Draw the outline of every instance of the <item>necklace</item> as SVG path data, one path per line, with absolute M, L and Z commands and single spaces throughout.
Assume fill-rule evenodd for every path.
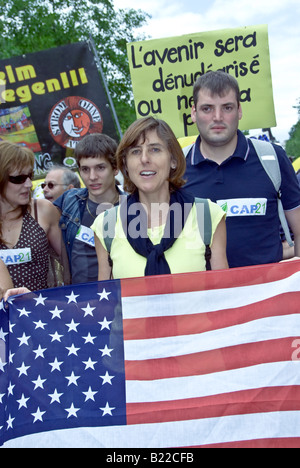
M 90 209 L 89 204 L 89 197 L 87 200 L 87 205 L 86 203 L 87 210 L 91 217 L 95 219 L 100 213 L 108 209 L 113 206 L 118 202 L 119 198 L 119 193 L 117 192 L 115 197 L 113 201 L 111 202 L 103 202 L 99 204 L 96 210 L 96 215 L 93 215 Z
M 90 210 L 89 203 L 89 199 L 87 199 L 87 203 L 86 204 L 87 210 L 90 215 L 93 219 L 96 219 L 96 216 L 92 214 L 92 212 Z

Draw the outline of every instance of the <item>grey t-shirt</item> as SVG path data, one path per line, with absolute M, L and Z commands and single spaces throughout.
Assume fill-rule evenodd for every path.
M 97 255 L 95 249 L 94 238 L 94 234 L 90 227 L 93 223 L 97 215 L 96 211 L 99 205 L 88 199 L 83 217 L 81 226 L 74 241 L 72 252 L 72 283 L 76 284 L 80 283 L 93 282 L 98 280 L 98 264 Z

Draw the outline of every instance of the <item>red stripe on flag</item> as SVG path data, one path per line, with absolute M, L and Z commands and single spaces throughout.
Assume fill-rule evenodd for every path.
M 172 357 L 139 361 L 125 361 L 125 370 L 126 380 L 132 380 L 139 381 L 152 380 L 208 374 L 242 368 L 266 363 L 291 361 L 294 349 L 292 346 L 295 337 L 243 344 L 194 354 Z
M 127 424 L 137 424 L 192 420 L 196 419 L 215 418 L 237 415 L 283 411 L 300 411 L 300 390 L 299 386 L 288 386 L 284 387 L 280 387 L 260 388 L 217 395 L 183 400 L 145 403 L 133 403 L 127 404 Z
M 267 317 L 295 314 L 299 312 L 300 292 L 292 292 L 276 296 L 269 299 L 238 308 L 221 310 L 214 312 L 178 316 L 156 317 L 149 317 L 145 318 L 124 320 L 123 325 L 124 340 L 130 340 L 159 338 L 169 336 L 188 335 L 197 334 L 248 322 Z
M 300 438 L 294 437 L 296 438 L 286 438 L 264 439 L 258 439 L 246 441 L 242 441 L 223 443 L 218 444 L 204 445 L 200 447 L 202 448 L 259 448 L 263 449 L 264 448 L 278 448 L 276 449 L 283 448 L 300 448 Z M 197 448 L 196 446 L 192 448 Z
M 300 386 L 292 384 L 298 383 L 298 370 L 291 361 L 295 349 L 294 342 L 299 336 L 298 306 L 300 297 L 295 280 L 289 277 L 300 270 L 300 261 L 296 262 L 215 272 L 132 279 L 121 284 L 123 296 L 136 296 L 131 300 L 124 300 L 125 375 L 127 382 L 127 423 L 131 425 L 168 423 L 170 428 L 178 421 L 188 427 L 207 428 L 212 431 L 209 438 L 199 437 L 197 431 L 188 439 L 192 445 L 210 442 L 220 442 L 206 446 L 259 446 L 263 444 L 278 446 L 278 436 L 300 435 L 297 429 L 279 431 L 269 423 L 275 419 L 281 423 L 292 417 L 294 426 L 298 424 L 300 412 Z M 213 290 L 217 289 L 216 293 L 204 295 L 202 301 L 194 294 L 189 305 L 189 295 L 169 298 L 166 294 Z M 245 296 L 246 291 L 238 288 L 252 285 L 261 285 L 255 298 L 256 288 L 251 289 L 251 297 Z M 141 307 L 144 302 L 146 309 L 144 318 L 135 318 L 135 307 Z M 165 310 L 174 316 L 150 317 L 146 315 L 158 315 L 164 308 L 164 300 L 170 305 Z M 279 441 L 283 445 L 297 444 L 299 439 L 286 438 Z M 263 285 L 287 279 L 280 287 L 271 284 L 266 293 Z M 223 424 L 230 434 L 219 434 L 218 429 Z M 138 301 L 137 296 L 150 296 L 143 301 Z M 235 294 L 244 295 L 241 300 L 236 300 Z M 151 295 L 166 295 L 152 300 Z M 226 300 L 222 289 L 232 289 L 226 293 Z M 253 438 L 250 442 L 238 440 L 251 438 L 251 434 Z M 264 427 L 265 420 L 269 421 L 268 429 Z M 211 312 L 200 313 L 203 309 Z
M 182 292 L 198 291 L 210 289 L 226 288 L 230 288 L 234 285 L 238 286 L 253 285 L 277 281 L 285 278 L 296 272 L 300 271 L 300 260 L 296 260 L 292 262 L 288 262 L 239 268 L 224 270 L 182 274 L 166 275 L 147 277 L 133 278 L 121 280 L 121 285 L 122 297 L 168 294 Z

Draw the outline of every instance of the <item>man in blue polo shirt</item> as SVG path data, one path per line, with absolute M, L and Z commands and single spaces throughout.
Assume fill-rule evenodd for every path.
M 235 78 L 221 71 L 207 73 L 199 78 L 194 86 L 194 103 L 191 114 L 193 122 L 197 124 L 199 136 L 187 156 L 187 167 L 185 177 L 187 181 L 185 188 L 196 196 L 210 199 L 220 205 L 227 214 L 227 254 L 230 267 L 235 267 L 271 263 L 281 261 L 283 254 L 279 231 L 280 227 L 277 204 L 277 191 L 263 168 L 250 139 L 246 138 L 237 128 L 242 115 L 239 86 Z M 282 179 L 281 190 L 282 202 L 286 217 L 294 235 L 295 255 L 300 257 L 300 190 L 294 170 L 284 150 L 279 145 L 274 145 L 278 157 Z

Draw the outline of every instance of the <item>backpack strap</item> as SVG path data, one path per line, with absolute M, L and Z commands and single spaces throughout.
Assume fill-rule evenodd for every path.
M 251 138 L 251 141 L 254 147 L 259 158 L 261 163 L 272 182 L 277 192 L 281 191 L 280 190 L 281 182 L 281 173 L 276 152 L 272 144 L 263 140 L 259 140 L 257 139 Z
M 211 253 L 212 231 L 212 225 L 210 209 L 208 200 L 200 198 L 195 197 L 195 201 L 197 214 L 197 220 L 199 232 L 205 246 L 206 251 L 205 249 L 206 270 L 211 270 Z
M 108 261 L 110 266 L 112 267 L 112 262 L 110 254 L 111 250 L 112 243 L 115 236 L 115 229 L 117 218 L 118 206 L 115 206 L 110 209 L 105 211 L 104 215 L 103 230 L 103 237 L 106 249 L 108 253 Z
M 211 217 L 208 200 L 207 199 L 195 198 L 196 209 L 197 213 L 197 221 L 200 235 L 202 239 L 206 249 L 205 254 L 206 266 L 206 270 L 211 270 L 211 266 L 210 262 L 211 258 L 211 250 L 210 246 L 212 238 L 212 228 Z M 118 205 L 105 212 L 104 216 L 103 231 L 103 237 L 106 249 L 109 255 L 109 263 L 112 268 L 112 261 L 110 255 L 111 250 L 112 242 L 115 236 L 115 229 L 117 218 Z
M 287 241 L 290 246 L 294 246 L 294 242 L 292 241 L 290 231 L 285 215 L 281 200 L 281 173 L 279 164 L 277 154 L 272 144 L 263 140 L 253 139 L 251 137 L 251 141 L 255 149 L 259 159 L 264 169 L 271 180 L 273 184 L 278 195 L 277 201 L 278 205 L 278 212 L 281 224 Z
M 191 144 L 183 148 L 182 149 L 184 155 L 186 158 L 188 154 L 194 145 L 194 143 Z

